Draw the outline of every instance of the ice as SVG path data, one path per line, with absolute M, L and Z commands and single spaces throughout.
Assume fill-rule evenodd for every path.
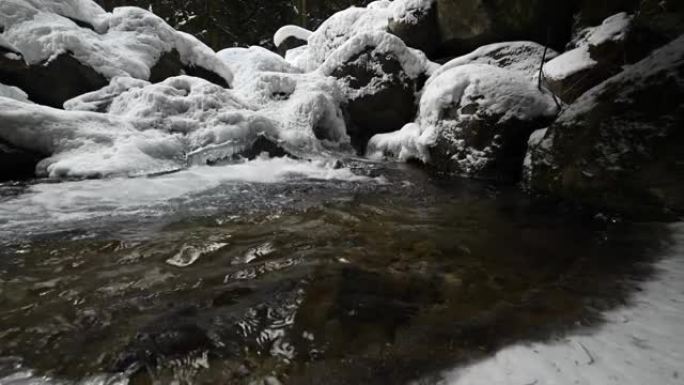
M 652 280 L 644 284 L 626 306 L 609 312 L 604 317 L 608 322 L 598 330 L 588 333 L 574 333 L 551 342 L 513 345 L 500 351 L 494 356 L 472 365 L 457 369 L 445 375 L 442 385 L 498 385 L 521 384 L 592 385 L 635 385 L 652 384 L 673 385 L 681 383 L 681 372 L 684 359 L 684 306 L 681 283 L 684 278 L 684 224 L 672 225 L 675 247 L 655 266 L 658 272 Z

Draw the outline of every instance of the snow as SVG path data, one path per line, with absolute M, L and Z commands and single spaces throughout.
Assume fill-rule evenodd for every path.
M 109 85 L 102 88 L 102 89 L 81 95 L 65 102 L 64 105 L 64 110 L 101 112 L 101 110 L 107 110 L 114 99 L 126 91 L 135 88 L 142 88 L 151 84 L 147 81 L 128 77 L 116 77 L 111 80 Z
M 537 43 L 526 41 L 514 41 L 510 42 L 495 43 L 483 46 L 468 54 L 454 59 L 446 63 L 434 73 L 434 77 L 455 67 L 467 64 L 487 64 L 515 71 L 521 72 L 531 78 L 537 78 L 545 47 Z M 548 49 L 546 55 L 547 61 L 558 56 L 558 53 L 552 49 Z
M 22 90 L 16 87 L 12 86 L 8 86 L 0 83 L 0 97 L 4 97 L 13 99 L 24 102 L 29 102 L 27 94 Z
M 458 125 L 465 121 L 485 117 L 498 117 L 499 123 L 514 119 L 526 121 L 541 117 L 553 117 L 557 112 L 557 107 L 551 95 L 539 91 L 534 83 L 525 74 L 485 64 L 465 64 L 448 69 L 444 72 L 433 75 L 423 92 L 420 102 L 419 116 L 416 123 L 420 128 L 413 125 L 408 125 L 398 132 L 374 136 L 369 143 L 367 154 L 374 157 L 391 155 L 403 160 L 414 158 L 429 163 L 429 147 L 435 144 L 437 138 L 450 129 L 458 130 Z M 474 164 L 478 163 L 482 154 L 473 153 L 466 161 Z M 476 103 L 476 113 L 465 111 L 461 108 Z M 445 109 L 453 111 L 448 118 L 443 117 Z M 468 153 L 467 147 L 460 150 Z
M 543 67 L 544 75 L 551 80 L 560 80 L 590 69 L 599 64 L 591 55 L 591 48 L 610 42 L 624 41 L 631 27 L 633 17 L 625 13 L 620 13 L 605 19 L 600 26 L 584 29 L 578 36 L 572 44 L 577 48 L 570 50 L 550 61 Z
M 388 5 L 392 12 L 391 20 L 409 24 L 417 24 L 419 20 L 418 16 L 427 14 L 435 4 L 436 0 L 395 0 Z
M 89 66 L 109 79 L 119 76 L 128 76 L 145 80 L 149 79 L 151 69 L 162 54 L 174 50 L 178 51 L 183 64 L 203 67 L 216 73 L 230 84 L 232 80 L 232 74 L 229 69 L 216 55 L 211 49 L 190 35 L 174 30 L 160 18 L 145 10 L 133 7 L 121 7 L 102 17 L 107 23 L 100 33 L 79 26 L 68 18 L 48 12 L 58 6 L 44 7 L 43 10 L 33 7 L 28 0 L 3 0 L 0 4 L 0 24 L 5 27 L 4 38 L 21 53 L 30 65 L 53 59 L 60 54 L 69 52 L 80 62 Z M 82 4 L 93 3 L 88 0 L 81 0 Z M 62 3 L 63 8 L 75 2 Z M 85 12 L 92 16 L 92 11 Z M 81 7 L 83 11 L 88 7 Z
M 366 156 L 371 159 L 378 160 L 388 157 L 395 158 L 400 161 L 407 161 L 415 159 L 426 161 L 429 159 L 428 147 L 432 143 L 428 137 L 422 137 L 420 124 L 412 123 L 408 123 L 400 130 L 392 133 L 380 134 L 373 136 L 368 143 Z
M 680 223 L 671 226 L 675 245 L 661 261 L 656 264 L 657 274 L 653 279 L 643 285 L 626 306 L 616 309 L 605 314 L 606 324 L 597 330 L 586 332 L 579 331 L 551 342 L 513 345 L 500 351 L 494 356 L 467 367 L 456 369 L 446 375 L 442 385 L 498 385 L 521 384 L 590 385 L 636 385 L 651 384 L 670 385 L 681 384 L 682 368 L 684 357 L 684 290 L 681 284 L 684 280 L 684 225 Z
M 312 71 L 325 62 L 332 53 L 345 44 L 356 35 L 377 32 L 388 32 L 391 19 L 414 24 L 417 20 L 416 15 L 422 12 L 427 12 L 435 1 L 431 0 L 396 0 L 392 2 L 382 1 L 373 2 L 366 7 L 350 7 L 331 16 L 315 31 L 309 36 L 307 50 L 307 65 L 304 69 L 308 71 Z
M 287 25 L 280 28 L 274 35 L 273 41 L 276 47 L 280 47 L 281 44 L 286 40 L 291 37 L 298 39 L 298 40 L 307 41 L 310 36 L 312 32 L 304 28 L 294 25 Z
M 302 71 L 285 60 L 279 55 L 264 48 L 256 46 L 247 48 L 237 47 L 224 49 L 217 53 L 218 57 L 231 69 L 234 75 L 234 87 L 239 88 L 252 82 L 257 73 L 264 72 L 298 73 Z
M 87 23 L 93 26 L 97 32 L 104 32 L 107 28 L 107 20 L 109 16 L 105 10 L 96 3 L 90 0 L 62 0 L 58 1 L 50 0 L 24 0 L 24 2 L 41 11 L 52 13 Z
M 546 78 L 553 80 L 563 79 L 573 75 L 592 68 L 596 66 L 599 63 L 592 59 L 588 48 L 585 46 L 568 51 L 555 59 L 550 61 L 544 65 L 543 70 Z

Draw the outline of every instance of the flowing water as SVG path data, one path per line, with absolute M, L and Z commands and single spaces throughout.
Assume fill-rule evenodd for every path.
M 449 367 L 486 357 L 503 347 L 522 341 L 543 341 L 566 332 L 600 326 L 603 312 L 625 303 L 652 271 L 651 267 L 669 241 L 668 228 L 657 224 L 628 223 L 600 216 L 590 218 L 532 201 L 515 187 L 497 187 L 472 181 L 435 179 L 409 166 L 351 161 L 341 164 L 259 159 L 249 164 L 201 168 L 149 178 L 2 185 L 0 194 L 0 384 L 115 383 L 148 384 L 398 384 L 425 380 Z

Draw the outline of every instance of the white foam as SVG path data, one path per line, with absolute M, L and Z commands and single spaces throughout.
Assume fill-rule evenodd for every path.
M 257 159 L 249 162 L 231 165 L 210 167 L 206 166 L 192 168 L 171 174 L 154 177 L 134 178 L 120 178 L 49 183 L 33 185 L 23 194 L 0 203 L 0 232 L 38 225 L 45 226 L 54 223 L 121 215 L 131 215 L 141 211 L 154 211 L 155 207 L 161 207 L 171 200 L 182 200 L 225 184 L 259 183 L 264 184 L 306 179 L 325 180 L 338 180 L 356 182 L 368 182 L 373 180 L 366 177 L 355 175 L 349 169 L 335 168 L 331 161 L 320 160 L 310 161 L 294 160 L 289 158 Z

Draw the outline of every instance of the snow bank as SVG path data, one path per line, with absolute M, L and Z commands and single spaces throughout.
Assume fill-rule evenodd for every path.
M 5 27 L 4 38 L 21 53 L 30 65 L 53 59 L 60 54 L 69 52 L 81 63 L 89 66 L 99 73 L 110 79 L 118 76 L 128 76 L 140 79 L 149 80 L 151 69 L 162 55 L 175 49 L 179 54 L 181 62 L 188 66 L 197 66 L 213 71 L 230 84 L 232 80 L 232 74 L 229 69 L 216 55 L 211 49 L 190 35 L 175 30 L 158 17 L 143 9 L 132 7 L 116 8 L 112 14 L 101 15 L 97 10 L 98 6 L 89 0 L 73 0 L 65 3 L 45 1 L 13 0 L 3 0 L 0 4 L 0 25 Z M 102 23 L 99 33 L 79 26 L 71 20 L 54 12 L 59 11 L 67 15 L 80 15 Z
M 545 48 L 541 45 L 537 43 L 525 41 L 515 41 L 498 43 L 483 46 L 468 54 L 451 60 L 443 65 L 433 75 L 433 79 L 441 74 L 455 67 L 467 64 L 487 64 L 523 73 L 531 78 L 537 78 Z M 547 60 L 557 57 L 558 53 L 551 49 L 548 49 L 546 55 Z
M 298 40 L 307 41 L 310 36 L 311 36 L 312 32 L 308 30 L 298 26 L 294 25 L 287 25 L 280 28 L 274 35 L 273 41 L 276 47 L 278 47 L 286 40 L 291 37 L 298 39 Z
M 609 42 L 613 42 L 624 41 L 631 27 L 633 17 L 625 13 L 620 13 L 606 19 L 600 26 L 584 29 L 574 40 L 572 44 L 575 48 L 570 50 L 550 61 L 543 67 L 544 75 L 551 80 L 556 80 L 563 79 L 595 67 L 599 63 L 592 58 L 590 51 L 592 47 L 596 47 Z
M 681 283 L 684 279 L 684 227 L 681 223 L 673 226 L 675 246 L 664 259 L 656 264 L 657 275 L 637 292 L 627 306 L 605 314 L 607 324 L 595 331 L 587 333 L 576 333 L 549 343 L 518 344 L 501 350 L 494 356 L 468 367 L 457 369 L 445 375 L 442 385 L 498 385 L 521 384 L 592 385 L 634 385 L 653 384 L 670 385 L 681 384 L 681 372 L 684 359 L 684 294 Z
M 436 142 L 437 138 L 449 130 L 458 131 L 463 122 L 474 119 L 493 118 L 501 123 L 514 119 L 522 121 L 530 121 L 540 117 L 548 117 L 556 115 L 557 107 L 551 95 L 540 92 L 535 85 L 524 73 L 512 71 L 485 64 L 466 64 L 451 68 L 432 77 L 423 91 L 417 123 L 419 129 L 414 125 L 410 125 L 398 132 L 375 136 L 370 141 L 367 154 L 374 157 L 391 155 L 403 160 L 414 158 L 429 163 L 429 150 Z M 460 145 L 459 152 L 470 152 L 463 141 L 456 140 L 454 145 Z M 477 164 L 478 154 L 474 154 L 465 161 Z

